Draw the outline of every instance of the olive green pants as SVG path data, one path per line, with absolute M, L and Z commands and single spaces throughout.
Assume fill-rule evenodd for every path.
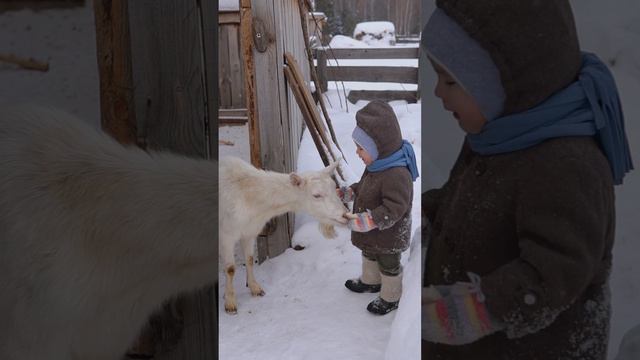
M 402 274 L 402 266 L 400 261 L 401 257 L 401 253 L 393 254 L 373 254 L 363 251 L 362 253 L 364 257 L 372 261 L 376 261 L 378 265 L 380 272 L 381 273 L 386 276 L 396 276 Z

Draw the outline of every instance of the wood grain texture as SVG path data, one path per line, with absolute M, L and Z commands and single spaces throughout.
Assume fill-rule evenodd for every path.
M 419 56 L 419 47 L 398 47 L 396 48 L 379 48 L 347 49 L 340 49 L 324 48 L 316 49 L 316 54 L 325 53 L 329 59 L 399 59 L 417 59 Z
M 328 81 L 349 81 L 372 82 L 388 82 L 397 83 L 418 84 L 418 67 L 393 67 L 371 66 L 341 66 L 339 67 L 329 66 L 326 70 Z
M 209 4 L 204 4 L 197 0 L 139 0 L 128 3 L 131 40 L 132 76 L 135 92 L 134 102 L 139 134 L 145 137 L 148 150 L 166 150 L 192 157 L 208 158 L 217 156 L 217 39 L 217 16 Z M 217 357 L 217 300 L 213 286 L 193 293 L 181 295 L 178 299 L 180 319 L 185 327 L 175 346 L 167 348 L 157 344 L 156 348 L 162 349 L 154 358 L 158 360 L 190 359 L 197 360 L 213 359 Z M 173 330 L 162 328 L 166 322 L 154 330 L 163 334 Z M 217 277 L 215 273 L 211 275 L 213 285 Z M 211 214 L 213 220 L 218 214 Z
M 385 90 L 352 90 L 349 92 L 348 99 L 353 104 L 360 100 L 365 100 L 369 101 L 378 100 L 386 101 L 403 100 L 407 101 L 409 103 L 416 103 L 418 99 L 418 92 L 416 91 Z
M 103 130 L 111 135 L 119 142 L 125 144 L 138 144 L 137 128 L 134 103 L 133 102 L 133 87 L 129 29 L 127 1 L 121 0 L 96 0 L 94 4 L 96 31 L 97 55 L 100 83 L 101 124 Z
M 247 110 L 250 144 L 250 160 L 253 165 L 259 168 L 262 167 L 262 159 L 261 155 L 262 141 L 260 134 L 260 121 L 262 114 L 259 110 L 257 100 L 256 68 L 253 47 L 253 21 L 251 2 L 243 1 L 240 8 L 240 45 L 242 57 L 244 80 L 243 84 L 245 97 L 244 106 Z

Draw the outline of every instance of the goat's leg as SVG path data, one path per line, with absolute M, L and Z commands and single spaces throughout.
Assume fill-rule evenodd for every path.
M 246 263 L 247 285 L 250 289 L 252 296 L 264 296 L 265 292 L 257 282 L 254 276 L 253 270 L 254 254 L 254 238 L 242 238 L 241 242 Z
M 237 301 L 233 285 L 233 280 L 235 272 L 235 266 L 233 253 L 234 249 L 233 244 L 221 247 L 222 253 L 222 258 L 224 263 L 224 267 L 226 278 L 224 297 L 225 302 L 224 306 L 227 313 L 233 314 L 237 313 Z

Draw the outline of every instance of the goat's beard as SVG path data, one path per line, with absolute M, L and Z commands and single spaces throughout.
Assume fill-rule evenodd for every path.
M 322 234 L 325 238 L 329 239 L 333 239 L 337 237 L 337 233 L 334 226 L 330 224 L 323 223 L 319 223 L 319 227 Z

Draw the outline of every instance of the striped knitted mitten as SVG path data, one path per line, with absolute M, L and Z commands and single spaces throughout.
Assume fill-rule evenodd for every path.
M 472 283 L 457 283 L 453 285 L 432 287 L 423 292 L 422 311 L 422 338 L 427 341 L 452 345 L 461 345 L 471 343 L 487 335 L 491 334 L 504 328 L 488 311 L 484 303 L 485 298 L 480 289 L 480 277 L 472 273 L 468 273 Z
M 359 232 L 367 232 L 372 230 L 378 227 L 374 222 L 372 217 L 369 211 L 360 213 L 352 214 L 347 215 L 350 219 L 347 225 L 352 231 Z
M 345 202 L 346 203 L 353 201 L 354 197 L 354 193 L 353 189 L 349 186 L 343 186 L 341 187 L 336 189 L 336 192 L 341 201 Z

